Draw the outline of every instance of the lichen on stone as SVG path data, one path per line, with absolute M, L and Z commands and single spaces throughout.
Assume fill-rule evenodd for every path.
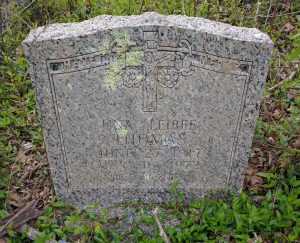
M 136 47 L 136 43 L 130 40 L 130 36 L 128 31 L 122 30 L 113 30 L 111 33 L 113 40 L 110 42 L 106 40 L 100 45 L 99 49 L 99 53 L 103 55 L 107 55 L 112 53 L 112 50 L 116 52 L 116 59 L 109 64 L 105 71 L 103 82 L 103 87 L 110 91 L 116 91 L 119 82 L 122 78 L 125 73 L 126 66 L 132 67 L 141 65 L 142 60 L 144 52 L 140 50 L 131 51 L 132 47 Z M 140 83 L 144 80 L 144 74 L 139 74 L 136 78 L 135 82 Z
M 111 54 L 111 48 L 110 43 L 106 40 L 99 46 L 98 50 L 101 55 L 106 55 Z
M 143 74 L 139 74 L 135 76 L 135 84 L 138 85 L 143 81 L 145 76 Z
M 116 48 L 116 52 L 119 53 L 124 53 L 128 51 L 131 47 L 136 46 L 136 43 L 131 41 L 130 38 L 130 36 L 128 32 L 124 30 L 116 30 L 112 31 L 112 36 L 114 37 L 114 41 L 115 41 L 117 46 Z
M 107 90 L 111 91 L 115 91 L 117 88 L 118 83 L 120 79 L 121 79 L 124 72 L 123 69 L 124 71 L 125 64 L 121 57 L 118 59 L 114 60 L 108 67 L 105 72 L 103 81 L 103 85 Z
M 146 172 L 145 174 L 144 172 L 144 179 L 145 181 L 149 181 L 150 179 L 150 174 Z
M 141 61 L 143 57 L 144 52 L 142 51 L 134 51 L 126 53 L 126 65 L 131 66 L 139 66 L 141 63 Z
M 118 136 L 123 138 L 124 136 L 125 138 L 128 133 L 128 131 L 124 125 L 119 121 L 115 121 L 115 125 L 116 133 Z

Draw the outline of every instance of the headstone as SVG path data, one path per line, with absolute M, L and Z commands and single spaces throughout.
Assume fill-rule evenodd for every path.
M 170 184 L 177 180 L 188 197 L 204 195 L 211 190 L 229 189 L 235 191 L 241 188 L 258 112 L 260 99 L 273 46 L 270 37 L 256 29 L 241 28 L 200 18 L 180 16 L 164 16 L 154 13 L 146 13 L 142 15 L 126 17 L 100 16 L 80 23 L 54 24 L 42 27 L 32 31 L 23 43 L 30 66 L 30 73 L 35 88 L 42 121 L 44 139 L 56 193 L 61 199 L 80 207 L 96 202 L 103 206 L 108 206 L 116 202 L 139 199 L 160 201 L 170 199 Z

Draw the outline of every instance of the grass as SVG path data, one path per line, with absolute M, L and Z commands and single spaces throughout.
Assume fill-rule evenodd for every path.
M 0 38 L 0 213 L 0 219 L 24 203 L 35 198 L 41 198 L 44 213 L 37 219 L 32 221 L 31 225 L 42 233 L 35 242 L 44 242 L 50 239 L 86 242 L 163 242 L 151 210 L 159 206 L 159 219 L 171 242 L 291 242 L 300 241 L 300 118 L 300 78 L 299 71 L 300 37 L 299 29 L 300 17 L 298 1 L 283 1 L 273 0 L 270 8 L 270 1 L 264 1 L 260 4 L 256 27 L 270 35 L 275 45 L 274 51 L 265 87 L 260 116 L 258 120 L 251 155 L 246 173 L 244 192 L 238 195 L 230 195 L 218 200 L 206 198 L 187 202 L 183 200 L 184 195 L 177 190 L 176 184 L 172 185 L 174 200 L 160 204 L 136 202 L 127 203 L 119 206 L 124 211 L 116 217 L 110 218 L 110 210 L 105 210 L 94 215 L 86 211 L 76 210 L 55 199 L 51 186 L 39 119 L 36 109 L 35 96 L 28 73 L 21 42 L 31 29 L 51 23 L 81 21 L 101 14 L 124 15 L 137 14 L 147 11 L 154 11 L 164 14 L 183 14 L 182 1 L 176 0 L 161 1 L 139 0 L 109 0 L 103 1 L 89 0 L 36 0 L 26 8 L 13 3 L 1 9 L 9 14 L 10 25 L 3 29 Z M 214 0 L 210 1 L 186 0 L 184 9 L 187 16 L 199 16 L 239 26 L 253 27 L 257 8 L 257 1 Z M 25 235 L 15 232 L 11 226 L 7 236 L 8 242 L 31 242 Z

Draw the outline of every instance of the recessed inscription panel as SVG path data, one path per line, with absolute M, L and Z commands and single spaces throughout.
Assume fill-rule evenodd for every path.
M 106 34 L 99 42 L 99 48 L 97 52 L 61 59 L 48 61 L 50 79 L 55 95 L 54 99 L 57 115 L 65 167 L 70 188 L 105 188 L 112 185 L 121 188 L 146 188 L 167 189 L 172 181 L 179 180 L 187 189 L 225 188 L 232 160 L 235 155 L 235 148 L 248 85 L 249 74 L 252 63 L 210 55 L 193 49 L 192 44 L 193 38 L 182 31 L 181 36 L 170 34 L 170 29 L 166 27 L 154 28 L 137 33 L 132 30 L 116 30 Z

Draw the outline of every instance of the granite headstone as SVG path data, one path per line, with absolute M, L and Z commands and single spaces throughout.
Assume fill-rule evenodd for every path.
M 32 30 L 23 44 L 30 67 L 31 78 L 35 87 L 42 124 L 45 144 L 55 190 L 59 198 L 80 207 L 96 202 L 103 206 L 108 206 L 116 202 L 139 199 L 161 201 L 170 199 L 169 185 L 174 181 L 179 181 L 188 198 L 204 194 L 211 190 L 228 189 L 234 191 L 241 189 L 259 108 L 260 99 L 273 46 L 272 42 L 268 36 L 256 29 L 237 27 L 200 18 L 180 16 L 164 16 L 154 13 L 146 13 L 138 16 L 100 16 L 80 23 L 52 24 Z

